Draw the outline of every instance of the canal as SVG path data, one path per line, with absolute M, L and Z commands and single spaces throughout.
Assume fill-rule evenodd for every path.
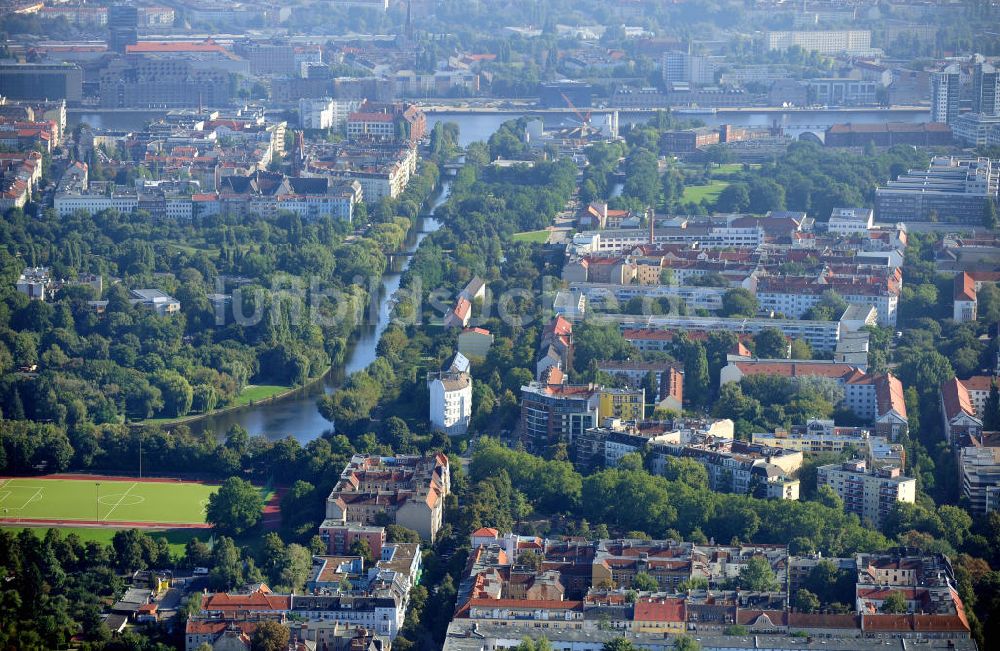
M 418 221 L 409 238 L 403 255 L 394 256 L 391 266 L 382 277 L 378 300 L 378 318 L 375 324 L 365 324 L 348 353 L 344 367 L 328 374 L 321 380 L 285 398 L 207 417 L 190 423 L 191 429 L 198 432 L 208 430 L 222 435 L 233 425 L 240 425 L 252 435 L 262 434 L 274 440 L 290 435 L 305 444 L 331 429 L 331 424 L 319 414 L 316 404 L 318 398 L 333 391 L 345 376 L 365 368 L 375 360 L 378 341 L 391 321 L 391 299 L 399 288 L 402 274 L 410 264 L 411 256 L 426 236 L 440 228 L 441 223 L 433 216 L 437 208 L 447 200 L 450 192 L 450 181 L 442 180 L 441 189 L 427 214 Z

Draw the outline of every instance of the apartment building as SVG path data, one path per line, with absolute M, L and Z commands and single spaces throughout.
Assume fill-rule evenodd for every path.
M 801 318 L 812 308 L 822 302 L 824 292 L 834 292 L 849 304 L 861 307 L 874 306 L 877 310 L 879 324 L 892 328 L 896 324 L 899 298 L 902 287 L 902 271 L 896 268 L 889 274 L 874 274 L 837 277 L 825 272 L 818 277 L 788 276 L 762 276 L 757 278 L 756 295 L 761 309 L 779 313 L 789 317 Z
M 977 438 L 983 431 L 983 410 L 993 379 L 980 376 L 963 381 L 955 377 L 943 383 L 940 388 L 941 411 L 945 438 L 951 445 L 957 445 L 964 440 Z M 989 385 L 984 380 L 989 380 Z
M 364 201 L 374 203 L 386 197 L 395 198 L 404 191 L 417 168 L 417 153 L 415 148 L 377 145 L 354 146 L 311 144 L 304 169 L 310 174 L 348 181 L 356 181 L 361 185 Z
M 959 111 L 961 91 L 961 69 L 957 64 L 953 64 L 931 74 L 931 121 L 935 123 L 943 123 L 951 125 L 959 115 Z
M 630 386 L 643 386 L 647 379 L 651 374 L 656 394 L 648 397 L 655 402 L 657 406 L 679 412 L 683 406 L 683 387 L 684 371 L 682 365 L 672 362 L 650 362 L 638 360 L 629 360 L 623 361 L 612 360 L 598 362 L 598 370 Z
M 430 397 L 429 404 L 429 419 L 433 430 L 443 432 L 451 436 L 460 436 L 465 434 L 471 421 L 472 405 L 472 377 L 466 372 L 451 370 L 427 374 L 427 383 Z
M 903 477 L 900 468 L 883 468 L 871 471 L 864 460 L 855 460 L 843 463 L 820 466 L 817 470 L 817 485 L 831 487 L 843 500 L 845 511 L 856 514 L 864 520 L 879 526 L 883 519 L 894 507 L 897 502 L 911 503 L 915 501 L 916 479 Z
M 521 638 L 543 635 L 561 648 L 595 651 L 612 639 L 624 637 L 645 649 L 672 651 L 679 633 L 695 634 L 708 649 L 746 649 L 749 634 L 757 647 L 807 651 L 821 639 L 824 647 L 836 651 L 873 651 L 891 637 L 909 647 L 914 644 L 938 651 L 953 649 L 973 651 L 952 568 L 944 556 L 920 556 L 904 549 L 839 558 L 789 556 L 784 546 L 695 544 L 676 540 L 587 540 L 580 538 L 554 539 L 507 534 L 484 528 L 472 533 L 472 550 L 459 588 L 456 609 L 444 648 L 456 651 L 485 651 L 516 646 Z M 819 562 L 828 560 L 854 580 L 854 597 L 850 613 L 801 613 L 789 607 L 788 599 Z M 767 561 L 778 585 L 771 591 L 731 590 L 751 561 Z M 886 588 L 901 590 L 909 597 L 906 615 L 881 613 L 879 607 L 888 592 Z M 636 590 L 640 574 L 656 583 L 654 590 Z M 749 632 L 736 636 L 728 630 L 737 624 Z M 541 562 L 530 564 L 522 562 L 528 552 Z M 707 584 L 707 589 L 685 587 L 694 582 Z
M 367 588 L 349 592 L 330 590 L 317 594 L 278 594 L 262 583 L 239 592 L 203 594 L 200 610 L 188 618 L 185 629 L 185 651 L 195 651 L 204 644 L 216 645 L 216 649 L 247 649 L 249 636 L 260 622 L 273 621 L 294 629 L 298 636 L 314 643 L 321 640 L 327 642 L 325 648 L 334 648 L 332 638 L 343 635 L 344 627 L 368 629 L 364 637 L 379 636 L 388 644 L 395 638 L 402 626 L 408 601 L 406 582 L 397 580 L 388 584 L 378 581 L 364 581 Z M 369 579 L 355 575 L 355 579 Z
M 808 342 L 814 350 L 831 352 L 835 350 L 841 337 L 841 323 L 837 321 L 822 321 L 783 319 L 709 317 L 672 315 L 639 316 L 629 315 L 601 315 L 594 318 L 609 322 L 616 323 L 622 331 L 640 329 L 679 330 L 691 330 L 705 332 L 716 330 L 732 331 L 738 335 L 755 335 L 768 328 L 774 328 L 780 331 L 790 340 L 800 338 Z
M 706 287 L 690 285 L 643 284 L 628 284 L 585 282 L 572 282 L 569 287 L 571 291 L 580 293 L 591 306 L 607 308 L 623 305 L 634 298 L 656 301 L 661 298 L 671 300 L 677 303 L 683 302 L 690 310 L 702 309 L 714 312 L 721 309 L 723 296 L 729 288 L 725 287 Z M 591 263 L 590 268 L 599 266 Z
M 0 211 L 4 211 L 14 208 L 23 208 L 30 198 L 41 177 L 43 162 L 41 153 L 36 151 L 24 152 L 0 152 Z
M 683 445 L 668 442 L 654 441 L 650 444 L 651 465 L 655 473 L 661 474 L 667 457 L 681 457 L 694 459 L 707 469 L 710 489 L 720 492 L 742 494 L 762 498 L 798 500 L 799 496 L 799 481 L 794 475 L 803 462 L 802 452 L 733 440 L 716 441 L 694 442 Z
M 346 128 L 348 117 L 361 106 L 362 100 L 344 100 L 327 98 L 300 98 L 299 103 L 299 112 L 300 126 L 304 129 L 329 129 L 342 130 Z
M 598 407 L 598 418 L 602 421 L 608 418 L 623 420 L 642 420 L 645 416 L 645 390 L 641 388 L 614 388 L 604 387 L 599 390 Z
M 574 346 L 573 341 L 573 323 L 561 315 L 557 315 L 544 326 L 540 340 L 536 362 L 536 380 L 541 381 L 548 370 L 552 368 L 556 368 L 567 374 L 572 368 Z
M 866 234 L 874 227 L 874 210 L 867 208 L 852 208 L 836 207 L 832 211 L 827 227 L 829 232 L 844 236 L 848 236 L 862 233 Z
M 51 274 L 51 269 L 48 267 L 28 267 L 22 271 L 16 283 L 16 288 L 19 293 L 26 295 L 29 299 L 34 300 L 45 301 L 52 298 L 55 291 L 55 287 Z
M 890 373 L 871 374 L 851 365 L 832 361 L 818 360 L 776 360 L 744 359 L 730 354 L 727 366 L 720 371 L 720 384 L 736 382 L 748 375 L 769 375 L 790 378 L 823 377 L 834 381 L 844 389 L 842 406 L 852 411 L 856 416 L 872 423 L 875 433 L 895 441 L 908 430 L 907 414 L 901 381 Z
M 426 116 L 416 105 L 402 103 L 384 104 L 366 101 L 349 115 L 347 121 L 347 136 L 353 142 L 418 143 L 426 133 Z
M 520 432 L 528 444 L 540 450 L 559 443 L 571 443 L 588 428 L 597 427 L 599 420 L 600 389 L 594 385 L 553 384 L 540 382 L 533 382 L 521 388 L 521 405 Z
M 995 144 L 996 134 L 1000 133 L 1000 115 L 990 115 L 978 113 L 962 113 L 953 119 L 951 125 L 955 140 L 968 147 L 978 147 L 986 145 Z
M 433 541 L 443 521 L 445 497 L 450 493 L 450 474 L 448 458 L 444 455 L 384 457 L 358 454 L 351 459 L 327 499 L 324 527 L 349 523 L 372 525 L 382 517 L 388 516 L 398 524 L 417 531 L 423 539 Z
M 981 516 L 1000 510 L 1000 447 L 995 445 L 987 446 L 982 445 L 981 439 L 972 438 L 973 444 L 960 448 L 958 457 L 962 486 L 962 494 L 969 500 L 972 511 Z
M 842 53 L 863 55 L 871 52 L 871 32 L 867 30 L 817 30 L 813 31 L 793 30 L 767 32 L 765 36 L 765 47 L 769 50 L 779 50 L 783 51 L 793 46 L 798 46 L 807 51 L 813 51 L 824 54 L 838 54 Z
M 839 454 L 849 450 L 863 455 L 871 467 L 875 468 L 889 465 L 904 468 L 906 460 L 905 448 L 901 444 L 891 442 L 885 437 L 872 435 L 869 429 L 858 427 L 848 427 L 836 426 L 832 420 L 811 419 L 803 425 L 777 430 L 773 432 L 752 433 L 751 440 L 755 444 L 815 454 L 822 453 L 832 453 Z

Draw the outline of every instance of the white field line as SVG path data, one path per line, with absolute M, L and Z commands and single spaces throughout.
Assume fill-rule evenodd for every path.
M 133 490 L 138 484 L 137 482 L 133 482 L 131 486 L 123 493 L 119 499 L 111 508 L 105 515 L 103 519 L 106 522 L 111 514 L 122 502 L 131 490 Z

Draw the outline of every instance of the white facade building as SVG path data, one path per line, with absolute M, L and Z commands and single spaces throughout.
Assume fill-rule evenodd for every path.
M 844 208 L 838 207 L 833 209 L 828 225 L 828 232 L 844 235 L 865 234 L 874 226 L 874 210 L 867 208 Z
M 847 53 L 867 53 L 871 51 L 871 30 L 821 30 L 819 31 L 771 31 L 766 34 L 766 46 L 768 50 L 786 50 L 793 46 L 798 46 L 807 51 L 813 51 L 826 54 Z
M 821 466 L 817 469 L 817 485 L 831 487 L 843 500 L 845 511 L 857 514 L 864 520 L 879 525 L 882 520 L 894 507 L 897 502 L 915 503 L 916 479 L 903 477 L 899 468 L 883 468 L 873 472 L 868 470 L 866 462 L 862 460 L 840 463 Z
M 471 419 L 472 405 L 472 381 L 469 373 L 459 372 L 429 373 L 427 380 L 430 395 L 429 416 L 433 429 L 440 431 L 452 436 L 459 436 L 466 433 Z
M 337 100 L 330 98 L 300 98 L 299 103 L 300 126 L 304 129 L 343 129 L 346 124 L 349 114 L 357 109 L 363 100 Z

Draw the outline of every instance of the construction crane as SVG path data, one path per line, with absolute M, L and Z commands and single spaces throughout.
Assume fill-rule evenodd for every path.
M 564 93 L 560 93 L 562 97 L 568 106 L 574 113 L 581 122 L 581 133 L 585 134 L 590 130 L 591 112 L 587 110 L 586 114 L 581 113 L 575 106 L 568 96 Z

